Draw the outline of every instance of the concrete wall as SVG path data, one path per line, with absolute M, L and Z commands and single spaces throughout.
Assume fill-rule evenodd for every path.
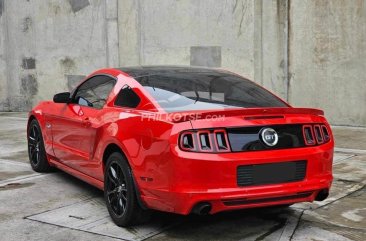
M 5 44 L 5 18 L 3 17 L 4 13 L 4 0 L 0 0 L 0 110 L 4 110 L 7 96 L 7 86 L 6 67 Z
M 343 0 L 333 0 L 331 1 L 292 1 L 290 12 L 291 29 L 289 42 L 290 62 L 289 72 L 291 76 L 289 101 L 293 104 L 299 106 L 312 106 L 325 109 L 328 118 L 333 124 L 357 126 L 366 126 L 366 1 L 358 0 L 347 1 Z
M 51 1 L 35 0 L 30 1 L 20 0 L 3 0 L 3 13 L 0 18 L 1 42 L 1 55 L 0 62 L 4 59 L 6 64 L 1 63 L 0 72 L 0 98 L 2 110 L 16 111 L 29 109 L 40 100 L 49 99 L 57 92 L 68 90 L 85 75 L 98 68 L 118 64 L 118 45 L 117 8 L 112 9 L 106 7 L 106 1 L 93 0 L 55 0 Z M 111 5 L 114 1 L 108 1 Z
M 343 125 L 366 126 L 366 81 L 364 71 L 366 63 L 366 0 L 337 0 L 333 1 L 317 0 L 121 0 L 54 0 L 45 2 L 41 0 L 0 0 L 3 4 L 0 16 L 0 110 L 27 110 L 39 100 L 51 98 L 54 93 L 71 88 L 81 77 L 98 68 L 112 66 L 173 64 L 184 65 L 200 65 L 225 68 L 245 75 L 272 90 L 296 106 L 307 106 L 325 109 L 328 118 L 334 124 Z
M 134 3 L 135 12 L 137 16 L 130 17 L 132 21 L 127 21 L 129 32 L 134 32 L 131 39 L 126 39 L 127 42 L 134 42 L 134 36 L 138 35 L 137 46 L 120 45 L 120 54 L 121 64 L 141 64 L 145 65 L 162 64 L 198 65 L 202 62 L 209 66 L 218 67 L 223 66 L 253 76 L 253 35 L 254 31 L 253 20 L 253 1 L 224 1 L 218 5 L 216 0 L 189 0 L 183 1 L 149 0 L 140 1 L 126 0 L 122 2 Z M 140 58 L 129 60 L 127 53 L 132 52 L 131 48 L 137 49 Z M 120 32 L 124 32 L 127 25 L 119 24 Z M 125 14 L 126 10 L 121 3 L 121 15 Z

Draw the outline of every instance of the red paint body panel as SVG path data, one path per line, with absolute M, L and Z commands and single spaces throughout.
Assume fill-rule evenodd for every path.
M 113 144 L 118 146 L 129 161 L 142 200 L 147 207 L 154 209 L 182 214 L 190 213 L 194 205 L 200 202 L 209 202 L 212 206 L 211 213 L 234 209 L 309 201 L 313 201 L 320 190 L 330 188 L 332 180 L 332 165 L 334 144 L 332 133 L 330 141 L 321 145 L 298 148 L 247 152 L 199 153 L 183 151 L 179 148 L 179 136 L 182 131 L 197 129 L 239 127 L 292 124 L 304 124 L 321 123 L 327 126 L 330 132 L 330 127 L 320 110 L 301 108 L 269 108 L 235 109 L 184 112 L 180 113 L 178 118 L 161 110 L 155 101 L 136 80 L 119 70 L 113 69 L 102 69 L 85 78 L 100 74 L 104 74 L 114 77 L 117 81 L 103 109 L 96 109 L 75 104 L 59 104 L 48 101 L 42 102 L 30 112 L 30 117 L 38 120 L 42 129 L 47 155 L 51 164 L 103 190 L 103 155 L 108 145 Z M 306 159 L 308 163 L 305 180 L 298 182 L 262 185 L 246 187 L 237 187 L 236 170 L 239 165 L 273 163 Z M 136 109 L 115 107 L 113 103 L 121 88 L 127 84 L 140 96 L 141 101 Z M 266 198 L 289 196 L 308 191 L 312 191 L 311 195 L 305 198 L 270 201 L 252 204 L 228 206 L 222 202 L 226 200 L 254 200 Z M 206 118 L 213 115 L 225 117 L 210 120 Z M 159 119 L 149 118 L 158 114 Z M 265 118 L 278 115 L 280 118 Z

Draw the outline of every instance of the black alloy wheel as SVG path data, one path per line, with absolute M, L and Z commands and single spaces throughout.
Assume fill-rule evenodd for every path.
M 119 226 L 127 227 L 145 222 L 149 220 L 151 212 L 148 210 L 142 208 L 139 203 L 131 169 L 125 157 L 119 152 L 114 152 L 107 159 L 104 172 L 104 196 L 109 213 L 113 221 Z
M 126 184 L 125 177 L 123 173 L 122 168 L 118 162 L 114 160 L 110 165 L 107 171 L 106 184 L 106 192 L 107 200 L 111 206 L 112 210 L 117 217 L 121 217 L 125 213 L 127 205 L 127 189 Z
M 28 153 L 31 166 L 34 171 L 39 172 L 48 172 L 52 169 L 48 162 L 46 153 L 43 140 L 41 129 L 37 120 L 33 119 L 30 123 L 28 127 Z

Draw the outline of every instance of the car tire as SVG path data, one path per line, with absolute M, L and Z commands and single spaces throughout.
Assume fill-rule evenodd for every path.
M 28 154 L 31 166 L 34 171 L 43 173 L 44 172 L 50 172 L 52 169 L 48 161 L 45 149 L 42 133 L 40 126 L 37 120 L 33 119 L 30 123 L 28 127 L 27 139 L 28 143 Z
M 133 225 L 140 224 L 149 220 L 151 214 L 149 210 L 144 210 L 139 204 L 137 198 L 133 177 L 131 169 L 125 157 L 120 152 L 113 152 L 108 158 L 105 166 L 104 177 L 104 196 L 108 211 L 115 224 L 119 226 L 126 227 Z

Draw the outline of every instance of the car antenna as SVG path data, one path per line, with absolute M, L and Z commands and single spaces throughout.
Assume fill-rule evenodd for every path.
M 151 85 L 151 86 L 155 92 L 155 86 L 150 84 L 148 75 L 146 78 L 149 85 Z
M 194 104 L 196 104 L 197 101 L 198 101 L 199 98 L 199 95 L 197 90 L 197 88 L 195 88 L 195 94 L 196 94 L 196 98 Z M 197 87 L 197 86 L 196 86 Z
M 142 76 L 143 80 L 150 86 L 152 87 L 155 92 L 155 88 L 153 84 L 152 86 L 149 81 L 149 77 L 148 79 L 149 75 L 145 75 L 147 76 Z

